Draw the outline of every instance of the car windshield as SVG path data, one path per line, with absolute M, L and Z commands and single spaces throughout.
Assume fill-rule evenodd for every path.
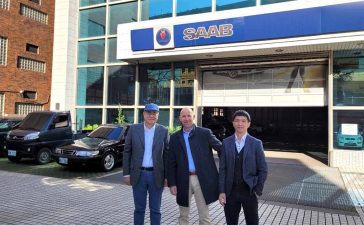
M 101 126 L 92 132 L 88 135 L 89 137 L 105 139 L 110 140 L 119 140 L 121 133 L 123 129 L 122 127 L 105 127 Z
M 9 127 L 9 123 L 5 121 L 0 121 L 0 129 L 8 129 Z
M 50 114 L 44 114 L 41 113 L 37 114 L 29 114 L 22 122 L 19 126 L 19 129 L 26 130 L 33 130 L 40 131 L 44 126 L 51 116 Z

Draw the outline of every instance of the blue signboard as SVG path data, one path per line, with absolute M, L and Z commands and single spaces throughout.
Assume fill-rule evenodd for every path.
M 344 32 L 348 32 L 364 30 L 364 1 L 360 2 L 350 3 L 336 5 L 296 10 L 235 18 L 201 22 L 174 25 L 174 48 L 221 44 L 275 39 L 316 35 Z M 147 29 L 131 30 L 132 51 L 154 50 L 154 43 L 153 28 L 145 28 Z

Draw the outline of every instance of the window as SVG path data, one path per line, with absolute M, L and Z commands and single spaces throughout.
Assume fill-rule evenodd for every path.
M 192 105 L 193 103 L 194 80 L 195 76 L 195 72 L 194 63 L 192 62 L 178 62 L 180 63 L 175 63 L 174 76 L 175 83 L 174 98 L 174 104 L 179 106 L 184 105 Z
M 4 113 L 5 99 L 5 95 L 0 93 L 0 115 L 3 115 Z
M 43 106 L 40 104 L 23 103 L 16 103 L 15 107 L 16 109 L 16 114 L 22 115 L 26 115 L 31 112 L 37 111 L 41 111 L 43 110 Z
M 261 3 L 262 5 L 271 4 L 283 2 L 293 1 L 291 0 L 261 0 Z
M 104 54 L 105 48 L 105 40 L 103 39 L 101 40 L 97 40 L 85 41 L 79 42 L 78 51 L 78 63 L 79 65 L 92 64 L 104 63 L 104 58 L 105 58 Z
M 131 2 L 120 4 L 110 6 L 109 21 L 109 34 L 116 34 L 117 32 L 117 25 L 120 24 L 134 22 L 138 21 L 137 20 L 138 2 L 136 1 L 132 1 L 134 2 Z
M 86 105 L 102 105 L 103 99 L 103 83 L 104 71 L 103 67 L 93 67 L 89 68 L 78 68 L 77 85 L 77 105 L 83 106 Z
M 0 8 L 8 10 L 9 8 L 9 0 L 0 0 Z
M 96 8 L 81 10 L 79 16 L 79 36 L 80 38 L 93 37 L 105 35 L 106 13 L 106 8 L 104 7 L 98 7 L 100 8 Z
M 76 124 L 77 130 L 81 130 L 86 127 L 96 127 L 100 124 L 102 123 L 102 109 L 91 109 L 79 108 L 77 109 L 76 110 Z
M 218 11 L 222 10 L 226 10 L 240 8 L 252 6 L 255 6 L 256 4 L 256 0 L 216 0 L 216 10 Z
M 161 18 L 172 17 L 173 5 L 173 0 L 142 0 L 142 20 L 150 20 L 157 19 Z
M 110 109 L 107 109 L 107 123 L 117 123 L 118 113 L 118 109 L 114 108 Z M 124 116 L 124 121 L 127 123 L 134 123 L 134 109 L 122 109 L 122 113 Z
M 26 51 L 38 54 L 39 52 L 39 47 L 38 46 L 27 43 L 26 46 Z
M 36 99 L 37 95 L 37 92 L 33 91 L 29 91 L 25 90 L 24 92 L 23 90 L 22 96 L 23 98 L 30 99 Z
M 40 5 L 41 4 L 41 0 L 28 0 L 32 2 Z
M 7 38 L 1 37 L 0 35 L 0 65 L 6 65 L 7 48 Z
M 98 4 L 104 3 L 107 1 L 105 0 L 80 0 L 80 5 L 81 7 L 86 6 Z
M 53 120 L 54 128 L 62 128 L 67 127 L 69 126 L 68 121 L 68 115 L 66 114 L 64 115 L 59 115 Z
M 48 24 L 48 16 L 47 14 L 40 11 L 32 8 L 23 4 L 20 4 L 20 14 L 38 22 L 45 24 Z
M 194 14 L 209 12 L 211 12 L 212 7 L 212 3 L 211 0 L 197 0 L 199 1 L 193 0 L 177 0 L 177 16 L 189 15 Z
M 18 57 L 18 63 L 17 67 L 21 69 L 32 71 L 36 72 L 45 73 L 45 62 L 38 61 L 33 59 L 22 57 Z
M 135 85 L 135 76 L 136 70 L 135 66 L 129 65 L 124 66 L 116 66 L 108 67 L 108 104 L 111 105 L 119 105 L 117 104 L 126 105 L 134 105 Z

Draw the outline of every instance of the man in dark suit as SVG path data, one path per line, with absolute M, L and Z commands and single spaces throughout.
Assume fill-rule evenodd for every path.
M 129 130 L 125 142 L 125 146 L 123 156 L 123 170 L 124 182 L 129 185 L 132 185 L 135 208 L 134 213 L 134 225 L 144 225 L 144 220 L 147 196 L 147 192 L 149 195 L 149 199 L 150 217 L 151 225 L 160 225 L 161 221 L 161 215 L 160 210 L 162 193 L 165 182 L 165 168 L 168 151 L 168 132 L 165 127 L 157 123 L 159 112 L 159 108 L 157 104 L 150 103 L 145 106 L 143 114 L 144 122 L 139 124 L 132 125 Z
M 219 201 L 224 208 L 227 225 L 237 225 L 239 220 L 239 214 L 243 206 L 246 223 L 248 225 L 259 225 L 258 206 L 257 196 L 262 195 L 263 188 L 267 175 L 267 167 L 262 142 L 248 134 L 247 131 L 250 125 L 251 121 L 250 115 L 245 110 L 237 110 L 233 116 L 233 125 L 236 133 L 224 139 L 220 158 L 219 179 L 219 192 L 220 190 Z
M 179 222 L 180 225 L 189 225 L 189 213 L 191 196 L 194 195 L 199 215 L 199 225 L 209 225 L 210 221 L 208 205 L 218 199 L 218 171 L 215 162 L 212 150 L 220 151 L 221 143 L 209 129 L 195 126 L 193 122 L 194 118 L 194 114 L 192 110 L 188 108 L 183 108 L 180 113 L 180 121 L 182 125 L 182 129 L 171 136 L 170 143 L 170 152 L 168 160 L 168 184 L 171 194 L 176 195 L 180 211 Z

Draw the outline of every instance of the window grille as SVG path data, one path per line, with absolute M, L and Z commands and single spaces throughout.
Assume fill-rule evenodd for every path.
M 18 68 L 24 69 L 25 70 L 29 70 L 31 71 L 45 73 L 45 62 L 38 61 L 33 59 L 22 57 L 18 57 Z
M 25 16 L 29 18 L 39 22 L 41 23 L 48 24 L 48 16 L 47 14 L 23 4 L 21 4 L 20 7 L 20 14 Z
M 31 112 L 37 111 L 41 111 L 43 110 L 43 106 L 39 104 L 23 103 L 16 103 L 16 114 L 22 115 L 26 115 Z
M 5 101 L 5 95 L 4 94 L 0 94 L 0 116 L 3 115 L 4 115 L 4 111 Z
M 9 8 L 9 0 L 0 0 L 0 8 L 8 10 Z
M 7 49 L 7 38 L 1 37 L 0 38 L 0 65 L 6 65 L 6 61 Z

